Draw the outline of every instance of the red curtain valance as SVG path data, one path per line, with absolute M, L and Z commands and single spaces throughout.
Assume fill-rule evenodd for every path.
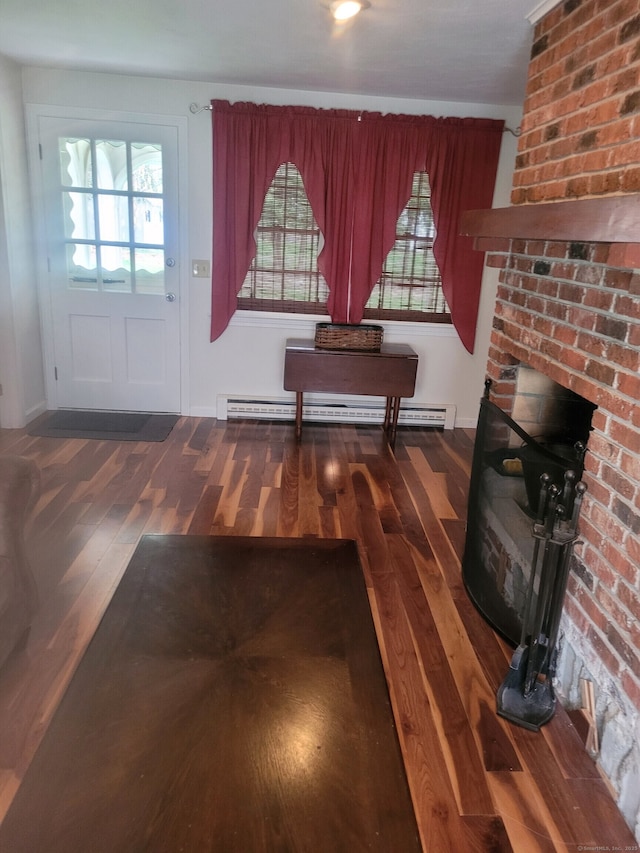
M 212 105 L 213 137 L 213 244 L 211 341 L 221 335 L 237 307 L 237 296 L 256 251 L 254 235 L 262 210 L 265 195 L 280 164 L 292 161 L 300 171 L 314 215 L 325 241 L 317 262 L 329 288 L 328 311 L 333 322 L 358 323 L 395 238 L 397 220 L 410 196 L 414 172 L 427 170 L 432 188 L 432 205 L 437 235 L 434 249 L 453 323 L 466 349 L 473 351 L 483 260 L 482 254 L 472 250 L 472 239 L 458 235 L 459 218 L 463 210 L 491 207 L 504 122 L 495 120 L 422 117 L 300 107 L 260 105 L 213 100 Z

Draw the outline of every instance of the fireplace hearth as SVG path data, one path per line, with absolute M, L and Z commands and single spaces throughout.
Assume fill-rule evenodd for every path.
M 579 242 L 563 242 L 543 233 L 543 216 L 533 237 L 495 238 L 490 246 L 478 236 L 488 253 L 487 264 L 500 272 L 486 375 L 492 378 L 491 400 L 534 437 L 540 435 L 538 425 L 526 423 L 535 396 L 520 403 L 516 391 L 525 364 L 533 372 L 577 394 L 592 410 L 583 478 L 588 487 L 581 514 L 580 533 L 572 557 L 557 647 L 556 690 L 567 710 L 583 708 L 585 684 L 593 690 L 592 713 L 598 736 L 592 755 L 615 791 L 618 805 L 640 841 L 640 728 L 640 635 L 638 631 L 640 562 L 640 253 L 634 262 L 636 245 L 615 242 L 616 230 L 609 221 L 611 243 L 590 242 L 590 223 L 574 217 L 572 236 L 584 238 Z M 506 594 L 506 630 L 501 617 L 497 627 L 515 643 L 520 619 L 514 620 L 510 584 L 521 597 L 527 582 L 521 578 L 521 565 L 508 551 L 498 558 L 497 585 Z M 467 585 L 476 603 L 486 610 L 483 580 Z M 622 206 L 627 213 L 640 211 L 640 194 L 634 206 Z M 490 575 L 488 589 L 497 584 Z
M 559 637 L 556 688 L 568 710 L 583 708 L 584 685 L 591 686 L 593 699 L 588 707 L 599 736 L 589 749 L 611 785 L 622 813 L 640 842 L 640 480 L 640 168 L 638 140 L 640 46 L 637 3 L 585 1 L 541 4 L 536 24 L 509 208 L 466 212 L 460 230 L 475 239 L 476 248 L 487 253 L 486 262 L 496 273 L 496 300 L 486 372 L 493 379 L 492 400 L 521 423 L 511 404 L 517 365 L 526 364 L 596 405 L 585 460 L 584 481 L 588 486 L 581 514 L 580 536 L 574 547 Z

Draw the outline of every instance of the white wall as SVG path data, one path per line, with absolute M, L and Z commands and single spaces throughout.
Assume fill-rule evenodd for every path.
M 4 428 L 20 427 L 41 411 L 44 400 L 44 389 L 36 276 L 34 263 L 22 98 L 21 68 L 13 62 L 0 55 L 0 383 L 3 392 L 0 398 L 0 426 Z
M 292 396 L 282 390 L 283 345 L 287 337 L 313 336 L 315 318 L 254 314 L 239 311 L 222 337 L 214 343 L 209 342 L 209 281 L 190 277 L 190 259 L 208 259 L 211 251 L 211 112 L 191 113 L 190 104 L 207 105 L 212 98 L 261 103 L 307 105 L 316 107 L 362 109 L 399 113 L 504 118 L 512 128 L 519 123 L 521 110 L 511 107 L 405 100 L 237 86 L 102 74 L 91 74 L 29 67 L 23 70 L 24 101 L 34 110 L 39 105 L 99 110 L 112 119 L 120 112 L 188 119 L 185 186 L 186 210 L 180 211 L 187 228 L 188 257 L 182 259 L 183 309 L 188 312 L 183 328 L 185 348 L 183 414 L 217 416 L 216 397 L 225 393 L 286 398 Z M 420 355 L 415 402 L 430 404 L 453 403 L 457 406 L 457 425 L 475 426 L 483 385 L 497 280 L 496 270 L 485 271 L 475 355 L 468 354 L 450 327 L 385 323 L 385 340 L 409 342 Z M 508 205 L 517 140 L 505 133 L 494 205 Z

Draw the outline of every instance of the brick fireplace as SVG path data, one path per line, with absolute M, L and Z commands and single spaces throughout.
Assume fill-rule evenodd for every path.
M 525 364 L 596 405 L 583 476 L 588 488 L 582 512 L 580 542 L 575 549 L 561 627 L 557 690 L 568 705 L 580 705 L 580 679 L 594 683 L 600 747 L 596 759 L 615 790 L 620 809 L 640 840 L 640 194 L 640 64 L 640 6 L 636 0 L 567 0 L 556 5 L 536 23 L 510 209 L 468 212 L 463 221 L 463 231 L 476 237 L 476 247 L 487 252 L 487 264 L 499 269 L 499 284 L 486 374 L 492 379 L 492 401 L 511 413 L 520 366 Z

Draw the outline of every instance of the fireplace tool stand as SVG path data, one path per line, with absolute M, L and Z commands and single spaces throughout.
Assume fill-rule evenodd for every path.
M 576 473 L 569 469 L 564 476 L 564 488 L 555 485 L 548 474 L 542 474 L 537 514 L 533 527 L 534 549 L 520 642 L 512 657 L 509 670 L 497 693 L 497 711 L 499 715 L 527 729 L 536 731 L 554 715 L 555 697 L 552 683 L 556 664 L 556 643 L 568 577 L 572 547 L 577 537 L 577 523 L 586 487 L 583 482 L 576 482 Z

